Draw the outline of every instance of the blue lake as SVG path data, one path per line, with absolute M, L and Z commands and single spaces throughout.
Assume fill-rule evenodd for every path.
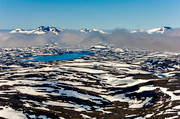
M 80 51 L 78 52 L 65 52 L 59 55 L 42 55 L 30 57 L 29 60 L 24 61 L 27 62 L 47 62 L 61 60 L 71 60 L 75 59 L 80 58 L 87 55 L 94 55 L 94 53 L 89 51 Z
M 167 76 L 163 74 L 158 74 L 156 75 L 163 78 L 167 78 Z

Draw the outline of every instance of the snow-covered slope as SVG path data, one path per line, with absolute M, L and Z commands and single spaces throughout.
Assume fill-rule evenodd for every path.
M 36 28 L 38 29 L 30 30 L 16 29 L 11 31 L 10 33 L 17 33 L 32 34 L 40 34 L 51 33 L 49 32 L 56 34 L 57 35 L 65 29 L 53 27 L 46 26 L 48 27 L 44 26 L 39 26 L 41 27 Z
M 157 33 L 162 33 L 162 34 L 168 30 L 171 30 L 173 28 L 169 27 L 163 26 L 165 27 L 161 27 L 147 30 L 144 30 L 140 29 L 142 30 L 137 30 L 131 31 L 131 33 L 135 33 L 142 32 L 150 34 Z
M 63 49 L 60 47 L 48 47 L 48 45 L 44 47 L 8 48 L 1 48 L 0 53 L 0 105 L 0 119 L 72 119 L 72 117 L 75 119 L 151 119 L 180 119 L 180 71 L 180 53 L 161 52 L 126 48 L 114 48 L 107 45 L 99 44 L 90 49 L 86 48 L 86 52 L 82 49 Z M 44 62 L 42 57 L 47 56 L 52 60 L 61 60 L 63 53 L 68 57 L 74 58 L 73 57 L 72 53 L 86 53 L 94 54 L 72 60 L 68 59 L 61 61 Z M 34 59 L 34 56 L 38 56 L 40 62 L 33 61 L 27 62 L 23 62 L 29 59 Z M 53 58 L 55 54 L 59 54 L 54 58 Z
M 85 28 L 83 29 L 81 29 L 80 32 L 84 33 L 97 32 L 103 34 L 107 34 L 107 32 L 105 32 L 102 30 L 94 28 L 93 29 Z
M 24 33 L 28 34 L 32 33 L 32 31 L 28 31 L 21 29 L 17 28 L 17 29 L 10 31 L 10 33 Z

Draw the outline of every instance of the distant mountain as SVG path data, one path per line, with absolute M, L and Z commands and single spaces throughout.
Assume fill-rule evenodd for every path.
M 135 33 L 142 32 L 150 34 L 157 33 L 161 33 L 162 34 L 168 30 L 169 30 L 173 29 L 170 27 L 165 26 L 157 28 L 146 30 L 137 30 L 131 31 L 131 33 Z
M 81 29 L 80 32 L 85 33 L 96 32 L 102 34 L 107 34 L 109 33 L 105 32 L 102 30 L 94 28 L 93 29 L 85 28 L 83 29 Z
M 52 27 L 46 26 L 48 27 L 44 26 L 41 26 L 36 29 L 30 30 L 18 29 L 20 28 L 10 31 L 10 33 L 16 33 L 31 34 L 40 34 L 38 35 L 48 33 L 53 33 L 57 35 L 63 31 L 65 30 L 61 28 Z M 92 28 L 94 29 L 85 28 L 83 29 L 81 29 L 80 32 L 83 33 L 91 33 L 91 32 L 103 34 L 108 34 L 108 33 L 103 31 L 103 30 Z
M 10 33 L 16 33 L 31 34 L 37 34 L 41 35 L 39 34 L 53 33 L 57 35 L 61 33 L 61 32 L 65 30 L 65 29 L 54 27 L 45 26 L 41 26 L 36 29 L 31 30 L 17 29 L 10 31 Z M 138 30 L 130 31 L 130 33 L 144 33 L 151 34 L 158 33 L 162 34 L 166 32 L 167 31 L 173 29 L 170 27 L 165 26 L 157 28 L 147 30 L 143 30 L 143 29 Z M 80 29 L 79 32 L 84 33 L 94 33 L 105 34 L 109 34 L 109 32 L 106 32 L 100 29 L 92 28 L 94 29 L 86 28 L 82 28 L 84 29 Z
M 41 26 L 36 29 L 32 30 L 17 29 L 10 31 L 10 33 L 16 33 L 31 34 L 42 34 L 49 33 L 53 33 L 57 35 L 61 32 L 65 30 L 61 28 L 52 27 L 46 26 L 48 27 L 44 26 Z

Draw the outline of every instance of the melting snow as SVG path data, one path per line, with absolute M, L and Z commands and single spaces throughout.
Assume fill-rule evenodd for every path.
M 19 111 L 15 111 L 15 110 L 9 107 L 0 107 L 1 108 L 3 109 L 1 110 L 0 111 L 0 117 L 6 118 L 9 119 L 27 119 L 25 115 L 24 115 L 20 112 Z

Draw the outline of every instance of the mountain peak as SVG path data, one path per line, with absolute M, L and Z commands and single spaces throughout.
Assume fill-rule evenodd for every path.
M 150 34 L 155 33 L 163 33 L 168 30 L 172 29 L 172 28 L 167 26 L 163 26 L 163 27 L 156 28 L 145 31 Z
M 40 34 L 51 33 L 49 32 L 54 33 L 57 35 L 65 29 L 63 29 L 54 27 L 44 26 L 39 26 L 41 27 L 36 28 L 38 29 L 30 30 L 16 29 L 11 31 L 10 33 L 16 33 L 31 34 Z
M 166 26 L 161 27 L 167 29 L 172 29 L 172 27 Z
M 142 30 L 137 30 L 131 31 L 131 33 L 135 33 L 142 32 L 150 34 L 157 33 L 161 33 L 162 34 L 168 30 L 171 30 L 172 28 L 167 26 L 163 26 L 161 27 L 156 28 L 147 30 L 140 29 Z
M 107 33 L 100 29 L 95 28 L 91 29 L 87 28 L 84 28 L 79 31 L 85 33 L 95 32 L 103 34 L 107 34 Z

